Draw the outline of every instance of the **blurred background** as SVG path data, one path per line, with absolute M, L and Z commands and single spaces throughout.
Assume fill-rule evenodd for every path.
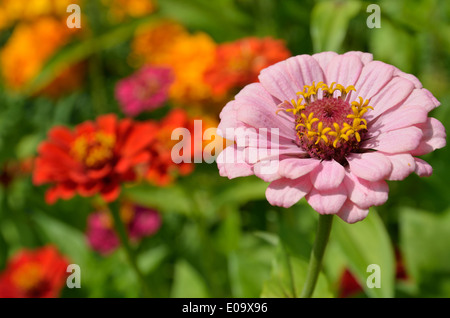
M 0 297 L 142 297 L 138 280 L 114 231 L 111 218 L 98 198 L 77 196 L 51 204 L 46 199 L 47 185 L 33 185 L 33 169 L 39 146 L 55 126 L 73 127 L 106 114 L 116 114 L 118 118 L 132 118 L 137 122 L 152 122 L 162 133 L 155 151 L 159 166 L 150 167 L 144 180 L 123 186 L 120 199 L 121 214 L 151 297 L 296 297 L 301 290 L 314 237 L 318 214 L 303 200 L 289 210 L 270 206 L 265 199 L 266 183 L 252 177 L 229 180 L 219 176 L 216 164 L 176 165 L 170 162 L 170 132 L 179 125 L 190 126 L 194 118 L 203 120 L 203 128 L 218 126 L 220 109 L 243 87 L 256 80 L 260 69 L 293 55 L 332 51 L 342 53 L 355 50 L 373 53 L 375 59 L 391 64 L 408 73 L 414 74 L 442 104 L 429 115 L 438 118 L 447 128 L 450 123 L 450 2 L 445 0 L 384 1 L 334 0 L 315 1 L 277 0 L 0 0 Z M 336 218 L 315 297 L 450 297 L 450 170 L 445 168 L 450 159 L 448 147 L 423 157 L 435 170 L 430 178 L 420 178 L 413 174 L 402 182 L 389 182 L 390 194 L 386 204 L 371 211 L 364 221 L 349 226 Z M 159 69 L 148 73 L 158 77 L 168 69 L 172 75 L 154 85 L 163 90 L 162 99 L 154 99 L 148 104 L 134 104 L 127 94 L 127 87 L 147 78 L 141 70 L 147 67 Z M 81 271 L 81 289 L 65 287 L 66 264 L 79 264 Z M 379 264 L 381 271 L 381 288 L 368 288 L 366 284 L 369 264 Z M 81 9 L 81 28 L 67 28 L 68 4 L 78 4 Z M 367 28 L 368 7 L 372 2 L 380 6 L 381 28 Z

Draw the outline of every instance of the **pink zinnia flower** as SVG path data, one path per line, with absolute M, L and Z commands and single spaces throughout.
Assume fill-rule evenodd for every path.
M 167 99 L 169 89 L 174 79 L 171 69 L 163 67 L 148 67 L 148 66 L 141 69 L 130 76 L 118 82 L 116 88 L 116 97 L 124 113 L 129 116 L 136 116 L 142 112 L 152 110 L 162 106 Z
M 155 234 L 159 229 L 161 225 L 161 218 L 158 212 L 155 210 L 127 203 L 122 205 L 120 214 L 122 219 L 125 224 L 130 240 L 134 241 L 138 241 L 145 237 Z M 91 214 L 88 218 L 86 235 L 90 246 L 101 254 L 106 255 L 116 250 L 120 245 L 120 241 L 115 231 L 114 226 L 113 219 L 107 211 L 99 211 Z
M 320 54 L 295 56 L 264 69 L 259 76 L 259 82 L 246 86 L 221 112 L 219 130 L 223 137 L 236 140 L 237 144 L 227 147 L 217 159 L 220 174 L 231 178 L 253 174 L 270 183 L 265 194 L 270 204 L 289 208 L 303 197 L 320 214 L 336 214 L 346 222 L 354 223 L 367 217 L 369 207 L 384 204 L 388 197 L 388 186 L 385 180 L 402 180 L 414 171 L 420 176 L 431 176 L 432 166 L 417 157 L 446 146 L 446 134 L 443 126 L 437 119 L 427 117 L 429 112 L 440 104 L 428 90 L 424 89 L 417 78 L 383 62 L 373 61 L 370 53 L 350 52 L 342 55 L 332 52 L 324 52 Z M 248 131 L 257 131 L 261 128 L 278 128 L 279 142 L 259 141 L 255 149 L 266 147 L 268 154 L 250 162 L 246 154 L 251 149 L 247 146 L 240 147 L 237 139 Z M 278 167 L 269 173 L 262 173 L 262 163 L 269 158 L 272 149 L 279 149 Z

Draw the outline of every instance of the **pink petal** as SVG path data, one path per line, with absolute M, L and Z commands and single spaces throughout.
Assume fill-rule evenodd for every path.
M 217 132 L 221 137 L 229 139 L 234 141 L 234 136 L 228 136 L 227 130 L 234 129 L 245 126 L 244 124 L 237 120 L 237 112 L 235 108 L 235 102 L 234 100 L 227 103 L 222 110 L 219 116 L 221 120 L 220 121 Z
M 358 178 L 357 176 L 350 172 L 346 174 L 346 176 L 344 179 L 344 184 L 347 190 L 349 199 L 354 203 L 358 205 L 360 208 L 367 209 L 372 206 L 378 206 L 383 204 L 387 201 L 389 189 L 387 183 L 383 180 L 373 182 Z
M 315 189 L 322 190 L 330 190 L 336 188 L 341 185 L 345 175 L 345 170 L 343 166 L 338 163 L 334 160 L 325 160 L 321 162 L 319 166 L 310 173 L 310 178 L 313 185 Z
M 286 60 L 286 66 L 287 70 L 291 77 L 291 79 L 295 85 L 296 92 L 301 91 L 305 85 L 311 85 L 315 81 L 316 83 L 320 81 L 324 81 L 324 75 L 322 69 L 319 64 L 312 56 L 308 55 L 301 55 L 299 56 L 292 57 Z
M 419 158 L 415 158 L 415 162 L 416 166 L 415 172 L 418 176 L 423 177 L 428 177 L 432 175 L 433 169 L 428 163 L 423 160 Z
M 357 154 L 355 153 L 351 154 L 347 159 L 350 167 L 351 172 L 360 178 L 370 181 L 377 181 L 385 179 L 391 172 L 392 168 L 391 162 L 387 159 L 384 155 L 377 152 L 368 152 L 366 153 Z
M 252 166 L 248 164 L 244 161 L 242 149 L 238 149 L 236 145 L 233 145 L 226 148 L 221 152 L 217 158 L 217 164 L 219 169 L 219 173 L 221 176 L 225 176 L 231 179 L 238 177 L 253 175 L 253 170 Z
M 353 92 L 354 96 L 361 96 L 364 100 L 370 99 L 375 95 L 392 79 L 394 71 L 394 67 L 385 63 L 378 61 L 373 61 L 365 65 L 357 82 L 355 86 L 357 92 Z
M 373 59 L 373 55 L 370 53 L 363 52 L 357 51 L 351 51 L 347 52 L 343 55 L 351 55 L 351 54 L 359 57 L 363 64 L 365 65 L 372 61 Z
M 334 57 L 338 55 L 336 52 L 335 52 L 329 51 L 331 52 L 323 52 L 312 55 L 313 58 L 317 61 L 324 72 L 325 72 L 329 63 Z
M 285 61 L 277 63 L 262 70 L 258 78 L 263 87 L 273 96 L 277 98 L 281 102 L 286 100 L 289 101 L 296 97 L 296 92 L 302 89 L 296 86 L 296 84 L 292 80 L 288 72 Z
M 347 199 L 347 193 L 345 187 L 342 186 L 331 190 L 322 191 L 312 188 L 310 192 L 305 197 L 308 202 L 314 210 L 321 214 L 335 214 L 339 212 L 344 203 Z
M 312 186 L 307 176 L 301 178 L 293 180 L 284 178 L 275 181 L 270 184 L 266 191 L 266 197 L 268 201 L 271 205 L 284 207 L 289 208 L 290 207 L 302 199 L 310 190 Z
M 236 96 L 237 119 L 247 125 L 258 128 L 277 128 L 280 130 L 280 134 L 287 137 L 295 136 L 295 123 L 293 118 L 287 117 L 280 112 L 278 116 L 276 113 L 277 107 L 266 90 L 258 83 L 255 83 L 247 86 Z
M 291 179 L 296 179 L 301 177 L 309 173 L 316 168 L 320 164 L 320 160 L 309 158 L 288 158 L 280 161 L 279 173 L 284 177 Z
M 398 106 L 407 99 L 410 94 L 414 89 L 414 85 L 409 81 L 403 78 L 398 77 L 394 77 L 390 82 L 375 95 L 370 99 L 370 104 L 374 109 L 367 112 L 364 117 L 370 122 L 370 121 L 384 113 L 388 110 L 396 106 Z
M 388 180 L 402 180 L 404 179 L 413 172 L 414 172 L 416 167 L 414 158 L 409 154 L 400 154 L 392 155 L 386 154 L 386 156 L 390 161 L 392 165 L 392 170 L 390 175 L 388 176 Z
M 261 179 L 266 182 L 272 182 L 281 178 L 283 177 L 278 173 L 279 169 L 279 164 L 280 162 L 276 160 L 272 160 L 274 161 L 261 161 L 256 163 L 253 167 L 254 174 Z
M 281 144 L 279 150 L 273 149 L 267 149 L 267 152 L 261 150 L 265 150 L 255 147 L 249 147 L 244 149 L 244 161 L 251 164 L 260 161 L 275 160 L 284 161 L 287 156 L 289 160 L 290 159 L 296 156 L 295 160 L 302 160 L 305 155 L 305 151 L 294 145 L 292 147 L 288 147 L 284 148 Z M 256 152 L 256 156 L 252 155 L 257 160 L 251 161 L 249 155 L 252 151 Z M 296 177 L 291 179 L 298 178 Z
M 414 156 L 418 156 L 428 154 L 436 149 L 440 149 L 446 145 L 446 133 L 445 128 L 440 121 L 434 118 L 428 118 L 425 124 L 417 125 L 423 132 L 423 138 L 417 148 L 410 152 Z
M 359 207 L 355 204 L 348 200 L 344 203 L 344 204 L 341 209 L 337 214 L 342 220 L 348 223 L 352 224 L 362 220 L 367 217 L 369 210 L 367 209 L 363 209 Z
M 368 149 L 375 149 L 387 153 L 395 154 L 396 153 L 402 153 L 406 152 L 411 151 L 417 148 L 421 140 L 423 135 L 422 130 L 414 126 L 410 127 L 404 128 L 383 133 L 366 141 L 362 144 L 363 148 Z
M 326 74 L 326 81 L 330 84 L 334 82 L 338 83 L 346 87 L 350 85 L 355 85 L 360 75 L 363 68 L 363 64 L 360 59 L 360 58 L 354 55 L 338 55 L 333 58 L 329 63 L 327 67 Z
M 422 88 L 422 84 L 421 83 L 416 76 L 404 72 L 396 68 L 395 67 L 394 75 L 399 77 L 404 78 L 408 80 L 414 84 L 415 88 Z
M 432 110 L 440 105 L 439 101 L 426 89 L 421 88 L 423 89 L 414 89 L 409 96 L 404 102 L 404 104 L 409 105 L 419 105 L 421 106 L 428 111 Z
M 254 164 L 259 161 L 276 160 L 281 160 L 281 158 L 288 156 L 293 156 L 302 157 L 306 154 L 304 150 L 300 148 L 290 139 L 285 138 L 272 133 L 262 133 L 262 129 L 260 129 L 258 134 L 254 128 L 250 128 L 246 129 L 238 129 L 232 134 L 239 149 L 243 149 L 243 153 L 245 162 L 250 164 Z
M 396 110 L 391 110 L 382 115 L 370 126 L 370 130 L 371 136 L 376 135 L 377 132 L 386 132 L 398 129 L 405 128 L 417 124 L 423 123 L 427 120 L 427 116 L 428 112 L 420 106 L 407 106 L 403 105 L 401 106 L 394 109 Z

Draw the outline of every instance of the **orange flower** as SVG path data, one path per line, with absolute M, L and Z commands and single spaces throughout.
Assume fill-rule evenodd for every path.
M 172 50 L 171 45 L 180 37 L 188 35 L 187 30 L 180 24 L 170 21 L 162 21 L 158 23 L 142 26 L 137 30 L 131 46 L 132 46 L 132 53 L 130 57 L 130 61 L 134 66 L 139 67 L 145 64 L 154 64 L 156 65 L 165 63 L 166 55 Z
M 69 42 L 75 31 L 66 27 L 65 23 L 50 17 L 43 17 L 31 23 L 24 23 L 17 25 L 8 41 L 0 53 L 0 63 L 2 74 L 7 85 L 11 88 L 18 90 L 22 88 L 39 73 L 46 61 L 59 49 Z M 77 69 L 71 69 L 70 73 L 67 73 L 58 79 L 57 83 L 59 90 L 79 85 L 79 75 Z
M 65 283 L 67 266 L 70 264 L 53 246 L 46 246 L 34 251 L 28 250 L 22 250 L 10 260 L 5 270 L 0 276 L 0 298 L 53 298 L 58 296 Z
M 77 193 L 86 197 L 100 194 L 106 202 L 111 202 L 118 198 L 120 191 L 120 185 L 124 182 L 137 180 L 135 172 L 139 165 L 146 163 L 150 157 L 148 148 L 154 139 L 156 132 L 156 125 L 149 122 L 142 123 L 134 122 L 130 119 L 118 120 L 115 115 L 104 115 L 97 118 L 95 122 L 85 122 L 79 125 L 72 131 L 65 127 L 54 127 L 49 133 L 49 139 L 40 145 L 38 158 L 36 159 L 33 180 L 36 185 L 49 183 L 54 186 L 47 191 L 46 198 L 47 203 L 54 203 L 58 198 L 69 199 Z
M 69 4 L 79 4 L 80 0 L 2 0 L 0 3 L 0 30 L 6 28 L 19 21 L 31 21 L 44 16 L 51 16 L 60 18 L 65 21 L 68 15 L 66 11 Z
M 214 95 L 222 96 L 234 88 L 239 88 L 251 83 L 258 81 L 258 76 L 261 70 L 273 64 L 286 59 L 291 55 L 289 51 L 282 40 L 276 40 L 268 37 L 261 39 L 253 37 L 244 38 L 234 42 L 222 44 L 218 46 L 214 61 L 209 69 L 205 72 L 205 80 L 212 88 Z
M 198 102 L 209 99 L 211 95 L 210 86 L 205 83 L 203 77 L 203 73 L 210 67 L 214 60 L 216 45 L 210 36 L 205 33 L 200 32 L 195 34 L 190 34 L 181 26 L 177 24 L 169 22 L 164 23 L 138 33 L 133 45 L 134 51 L 132 57 L 145 63 L 171 67 L 175 75 L 175 81 L 170 90 L 170 97 L 176 102 L 182 105 L 188 105 L 193 102 Z

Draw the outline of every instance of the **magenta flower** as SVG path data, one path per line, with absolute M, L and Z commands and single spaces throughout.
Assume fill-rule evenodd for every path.
M 114 229 L 113 220 L 109 213 L 102 211 L 91 213 L 91 215 L 88 217 L 86 234 L 90 247 L 103 255 L 106 255 L 116 250 L 120 245 L 120 241 Z M 157 232 L 161 225 L 161 218 L 158 212 L 155 210 L 135 205 L 125 204 L 121 208 L 121 217 L 127 229 L 130 240 L 134 241 L 138 241 L 145 237 L 151 236 Z
M 383 62 L 373 61 L 370 53 L 350 52 L 342 55 L 332 52 L 324 52 L 320 54 L 295 56 L 264 69 L 259 76 L 259 83 L 248 84 L 221 112 L 219 130 L 223 137 L 237 141 L 234 145 L 226 148 L 217 159 L 220 175 L 232 178 L 251 175 L 255 175 L 270 183 L 266 192 L 267 199 L 271 205 L 290 207 L 304 197 L 319 214 L 336 214 L 346 222 L 354 223 L 367 217 L 369 207 L 384 204 L 388 198 L 388 186 L 385 180 L 402 180 L 413 172 L 421 176 L 431 176 L 432 166 L 416 156 L 424 155 L 446 145 L 445 128 L 437 119 L 427 117 L 429 112 L 440 104 L 428 90 L 424 89 L 417 78 Z M 267 154 L 258 156 L 256 160 L 250 160 L 247 154 L 251 146 L 239 146 L 238 138 L 243 134 L 249 136 L 262 129 L 278 128 L 278 141 L 258 142 L 254 148 L 267 148 Z M 269 173 L 263 173 L 262 165 L 276 147 L 278 151 L 278 167 Z
M 141 69 L 130 76 L 118 82 L 116 86 L 116 97 L 124 113 L 129 116 L 136 116 L 142 112 L 152 110 L 162 106 L 168 98 L 169 89 L 174 79 L 171 69 L 163 67 L 150 67 L 148 66 Z
M 161 225 L 161 218 L 158 212 L 155 210 L 139 206 L 133 206 L 134 212 L 134 216 L 129 223 L 128 226 L 129 235 L 131 240 L 140 240 L 141 238 L 150 236 L 156 233 L 159 229 Z

